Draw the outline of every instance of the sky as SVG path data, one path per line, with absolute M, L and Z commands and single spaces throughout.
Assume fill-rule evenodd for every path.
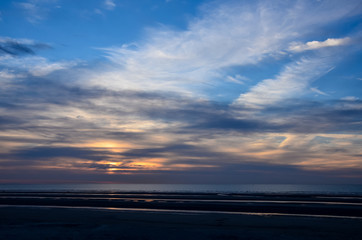
M 269 1 L 217 0 L 90 0 L 84 1 L 62 0 L 1 0 L 0 5 L 0 183 L 158 183 L 241 184 L 275 183 L 282 184 L 362 184 L 362 4 L 360 0 L 282 0 Z

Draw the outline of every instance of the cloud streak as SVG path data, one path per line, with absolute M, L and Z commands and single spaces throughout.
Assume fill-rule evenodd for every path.
M 29 1 L 21 2 L 16 2 L 16 5 L 24 11 L 26 15 L 26 19 L 31 23 L 35 24 L 40 22 L 47 18 L 51 9 L 57 6 L 54 5 L 58 3 L 58 0 L 27 0 Z
M 304 44 L 302 43 L 294 43 L 289 47 L 289 51 L 298 52 L 300 52 L 310 50 L 314 50 L 323 48 L 328 47 L 333 47 L 346 45 L 350 43 L 351 41 L 352 40 L 348 37 L 344 37 L 346 38 L 328 38 L 327 40 L 323 41 L 311 41 Z
M 35 54 L 35 51 L 45 49 L 50 49 L 51 47 L 50 45 L 43 43 L 37 43 L 31 40 L 27 39 L 16 39 L 0 37 L 0 56 L 3 55 L 17 56 L 22 55 L 31 55 Z
M 105 8 L 108 10 L 114 10 L 116 6 L 116 3 L 112 0 L 105 0 L 104 3 Z
M 17 39 L 6 37 L 0 37 L 0 68 L 4 69 L 0 71 L 0 75 L 3 79 L 18 78 L 24 77 L 24 73 L 29 73 L 34 76 L 44 76 L 49 74 L 55 71 L 61 70 L 68 69 L 77 65 L 80 61 L 68 61 L 50 62 L 47 58 L 43 57 L 37 55 L 40 50 L 51 50 L 52 46 L 46 43 L 37 42 L 29 39 Z
M 272 105 L 285 100 L 294 98 L 302 95 L 312 81 L 317 79 L 331 70 L 332 65 L 329 59 L 317 57 L 312 58 L 302 58 L 301 60 L 286 66 L 284 70 L 273 79 L 267 79 L 262 81 L 255 86 L 252 87 L 249 92 L 241 95 L 234 103 L 234 105 L 244 105 L 255 108 L 271 104 Z

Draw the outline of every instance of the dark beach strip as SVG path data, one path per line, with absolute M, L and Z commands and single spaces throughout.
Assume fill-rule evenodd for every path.
M 274 194 L 237 194 L 197 193 L 154 193 L 150 192 L 132 193 L 98 192 L 0 192 L 0 205 L 7 205 L 57 206 L 78 207 L 95 207 L 114 208 L 174 210 L 213 211 L 236 213 L 270 213 L 281 214 L 339 216 L 354 217 L 362 217 L 362 196 L 338 195 L 331 196 L 327 195 L 295 194 L 286 195 Z

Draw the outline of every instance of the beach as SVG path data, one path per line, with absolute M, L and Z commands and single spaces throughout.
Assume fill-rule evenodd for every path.
M 253 215 L 241 214 L 209 213 L 162 212 L 131 210 L 132 211 L 83 208 L 35 207 L 1 207 L 0 239 L 356 239 L 360 239 L 362 235 L 362 219 L 356 219 L 313 217 Z
M 362 198 L 358 196 L 343 196 L 254 194 L 156 193 L 114 193 L 99 192 L 95 193 L 55 192 L 48 193 L 44 192 L 1 192 L 0 197 L 0 239 L 361 239 L 362 233 Z

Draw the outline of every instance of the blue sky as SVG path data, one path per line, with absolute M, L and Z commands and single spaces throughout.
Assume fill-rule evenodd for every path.
M 1 5 L 2 11 L 2 31 L 14 38 L 30 38 L 38 41 L 51 43 L 54 47 L 52 52 L 46 52 L 39 53 L 51 58 L 69 59 L 78 58 L 91 60 L 102 55 L 94 48 L 113 46 L 118 46 L 142 39 L 142 37 L 145 33 L 145 28 L 158 27 L 163 24 L 169 26 L 183 29 L 187 27 L 188 18 L 191 18 L 196 11 L 199 1 L 187 1 L 183 2 L 173 1 L 101 1 L 97 0 L 83 1 L 76 1 L 64 0 L 62 1 L 2 1 Z
M 362 183 L 362 90 L 362 4 L 358 1 L 311 0 L 307 1 L 260 1 L 111 0 L 72 1 L 68 0 L 6 0 L 0 2 L 0 145 L 0 182 L 60 182 L 197 183 Z

